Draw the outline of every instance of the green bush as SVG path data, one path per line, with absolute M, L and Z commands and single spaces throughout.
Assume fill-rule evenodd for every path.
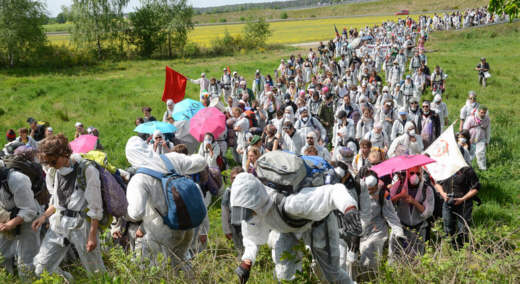
M 184 57 L 188 57 L 192 58 L 193 57 L 197 57 L 201 55 L 201 50 L 199 46 L 195 43 L 191 42 L 189 42 L 184 46 L 183 55 L 184 53 Z
M 283 12 L 282 14 L 281 12 L 280 18 L 283 19 L 288 19 L 288 15 L 287 12 Z
M 219 22 L 224 23 L 228 22 L 227 21 L 227 19 L 226 18 L 223 18 L 219 19 Z

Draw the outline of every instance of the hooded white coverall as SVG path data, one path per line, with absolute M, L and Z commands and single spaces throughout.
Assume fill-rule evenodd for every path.
M 38 252 L 40 245 L 40 236 L 39 229 L 36 233 L 31 229 L 31 224 L 41 210 L 39 205 L 35 199 L 31 186 L 31 182 L 28 176 L 18 171 L 11 171 L 7 179 L 8 188 L 0 184 L 0 207 L 8 211 L 18 208 L 19 210 L 16 216 L 23 218 L 23 223 L 19 225 L 19 233 L 15 235 L 12 229 L 8 234 L 0 234 L 0 253 L 3 258 L 3 265 L 9 273 L 13 273 L 13 269 L 12 265 L 15 255 L 17 260 L 17 266 L 19 270 L 19 275 L 23 276 L 25 272 L 34 270 L 33 263 L 33 258 Z
M 75 188 L 66 205 L 62 206 L 58 196 L 58 190 L 63 190 L 59 186 L 58 182 L 60 178 L 58 175 L 65 176 L 74 171 L 72 167 L 83 159 L 80 155 L 76 154 L 70 156 L 71 166 L 67 167 L 63 167 L 56 171 L 54 178 L 49 173 L 55 169 L 50 169 L 46 177 L 47 188 L 51 196 L 50 203 L 56 208 L 56 212 L 49 218 L 50 228 L 42 242 L 39 252 L 34 259 L 35 273 L 40 276 L 44 270 L 53 273 L 63 274 L 68 278 L 73 277 L 69 274 L 61 271 L 59 266 L 69 250 L 71 245 L 75 248 L 79 256 L 81 263 L 88 273 L 105 272 L 105 267 L 101 255 L 99 237 L 99 229 L 97 245 L 94 250 L 87 252 L 86 246 L 90 229 L 90 222 L 87 218 L 102 220 L 103 216 L 103 205 L 101 193 L 99 171 L 93 166 L 88 166 L 85 171 L 86 189 L 80 189 L 76 178 Z M 82 213 L 76 217 L 71 217 L 61 214 L 68 210 Z
M 153 262 L 159 253 L 171 258 L 173 267 L 184 261 L 194 233 L 194 229 L 188 230 L 174 230 L 168 227 L 164 222 L 162 216 L 166 215 L 167 209 L 165 197 L 163 193 L 161 181 L 145 174 L 136 174 L 129 183 L 127 188 L 128 210 L 128 216 L 131 221 L 136 222 L 142 222 L 145 233 L 141 241 L 141 254 L 143 258 L 150 258 Z M 168 171 L 161 158 L 147 147 L 145 142 L 140 138 L 135 136 L 130 138 L 126 146 L 126 156 L 131 165 L 136 168 L 146 168 L 163 173 L 167 173 Z M 188 175 L 200 172 L 208 165 L 202 156 L 198 155 L 187 156 L 183 154 L 173 152 L 166 155 L 179 175 Z
M 269 243 L 273 249 L 273 257 L 277 267 L 276 271 L 278 279 L 291 279 L 298 268 L 297 262 L 280 259 L 284 251 L 290 251 L 293 246 L 302 235 L 306 243 L 310 245 L 314 258 L 320 265 L 320 271 L 328 281 L 336 283 L 351 283 L 351 279 L 346 272 L 339 267 L 339 238 L 337 221 L 335 216 L 329 214 L 334 210 L 344 212 L 352 206 L 357 207 L 357 202 L 351 197 L 343 184 L 327 185 L 319 187 L 302 188 L 298 193 L 287 196 L 283 206 L 285 212 L 291 219 L 305 219 L 317 222 L 326 219 L 316 227 L 326 224 L 329 230 L 319 229 L 312 229 L 312 221 L 301 227 L 291 227 L 282 219 L 275 201 L 277 194 L 275 190 L 265 186 L 252 174 L 242 173 L 236 177 L 231 189 L 231 205 L 251 209 L 257 214 L 248 221 L 242 221 L 243 242 L 245 250 L 241 260 L 250 260 L 254 262 L 258 250 L 258 246 L 267 243 L 270 229 Z M 328 232 L 329 240 L 329 251 L 326 250 L 326 232 Z

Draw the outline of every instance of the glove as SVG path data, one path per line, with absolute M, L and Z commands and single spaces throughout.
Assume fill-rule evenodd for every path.
M 361 224 L 359 211 L 357 209 L 355 210 L 351 210 L 343 214 L 342 219 L 341 217 L 342 227 L 345 232 L 345 233 L 350 234 L 356 236 L 361 236 L 362 232 L 362 226 Z
M 247 282 L 250 275 L 250 272 L 251 264 L 245 263 L 247 262 L 242 261 L 235 271 L 239 278 L 239 282 L 240 284 L 244 284 Z

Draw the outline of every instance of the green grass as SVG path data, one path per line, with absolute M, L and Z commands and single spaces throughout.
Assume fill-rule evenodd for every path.
M 488 153 L 489 171 L 478 173 L 483 186 L 479 195 L 484 203 L 474 209 L 474 246 L 480 250 L 453 252 L 444 245 L 433 248 L 416 264 L 402 267 L 384 266 L 375 283 L 444 283 L 448 282 L 467 283 L 481 282 L 518 283 L 520 275 L 520 237 L 518 233 L 520 196 L 520 145 L 520 114 L 518 108 L 520 77 L 517 71 L 520 56 L 517 50 L 520 45 L 520 23 L 516 23 L 459 31 L 432 34 L 431 43 L 427 43 L 429 65 L 439 64 L 449 76 L 447 80 L 448 85 L 450 120 L 455 120 L 469 90 L 477 90 L 479 101 L 489 106 L 492 123 L 492 138 Z M 250 80 L 258 67 L 264 74 L 272 72 L 281 58 L 301 51 L 285 49 L 266 53 L 245 54 L 229 57 L 168 61 L 162 60 L 131 61 L 114 63 L 105 62 L 93 67 L 80 67 L 64 70 L 30 69 L 0 70 L 0 133 L 5 133 L 7 129 L 26 126 L 25 119 L 29 116 L 49 121 L 57 132 L 62 131 L 70 138 L 73 134 L 75 121 L 81 121 L 87 126 L 94 125 L 100 130 L 101 140 L 115 165 L 122 167 L 128 165 L 124 156 L 125 143 L 132 133 L 134 119 L 141 115 L 140 108 L 150 104 L 156 117 L 161 117 L 165 107 L 160 100 L 164 82 L 164 66 L 168 66 L 194 79 L 202 72 L 218 78 L 223 67 L 229 65 L 232 71 L 236 70 Z M 209 211 L 211 221 L 210 248 L 194 260 L 195 278 L 191 280 L 173 275 L 170 270 L 157 268 L 143 270 L 131 262 L 129 257 L 119 250 L 104 247 L 104 256 L 109 272 L 106 276 L 87 281 L 84 272 L 77 265 L 67 266 L 81 283 L 144 283 L 165 281 L 179 283 L 235 283 L 233 270 L 238 263 L 230 244 L 223 236 L 220 224 L 220 207 L 217 201 Z M 273 267 L 269 250 L 263 246 L 249 283 L 273 283 Z M 481 56 L 487 57 L 493 74 L 487 89 L 480 88 L 474 68 Z M 188 83 L 188 97 L 197 98 L 198 86 Z M 15 282 L 1 272 L 0 282 Z M 53 277 L 45 277 L 42 283 L 52 282 Z M 310 275 L 308 270 L 302 277 Z
M 44 28 L 46 32 L 70 32 L 73 26 L 72 22 L 66 22 L 68 23 L 64 23 L 60 24 L 60 23 L 44 25 Z

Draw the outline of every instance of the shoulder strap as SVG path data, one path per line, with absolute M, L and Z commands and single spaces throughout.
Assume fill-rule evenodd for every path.
M 141 174 L 145 174 L 153 177 L 157 179 L 161 180 L 165 175 L 159 172 L 146 168 L 139 168 L 138 170 L 137 168 L 136 174 L 141 173 Z
M 76 170 L 80 170 L 79 171 L 77 175 L 77 181 L 81 189 L 85 190 L 87 185 L 86 178 L 86 170 L 88 166 L 92 166 L 96 167 L 97 170 L 99 165 L 95 162 L 87 159 L 84 159 L 78 163 Z
M 160 157 L 162 160 L 167 169 L 171 174 L 178 175 L 173 166 L 173 165 L 169 159 L 163 154 L 161 154 Z

